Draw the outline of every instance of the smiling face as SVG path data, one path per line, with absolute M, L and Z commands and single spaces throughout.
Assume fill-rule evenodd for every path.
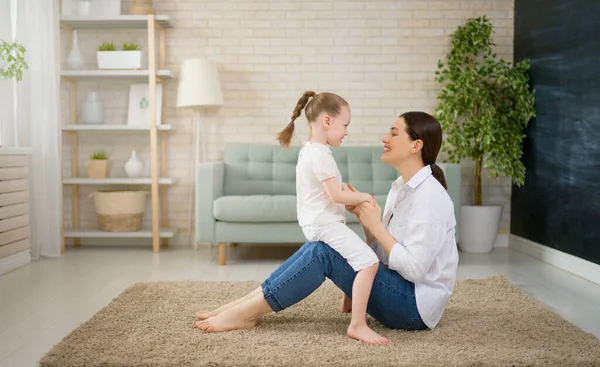
M 341 145 L 344 138 L 348 133 L 347 129 L 350 122 L 351 116 L 349 109 L 345 106 L 340 108 L 340 113 L 335 116 L 332 116 L 328 114 L 325 114 L 322 119 L 323 128 L 326 132 L 327 145 L 328 144 L 332 146 L 337 147 Z
M 413 140 L 407 132 L 406 125 L 404 118 L 400 117 L 394 123 L 387 134 L 381 139 L 384 144 L 384 151 L 381 157 L 382 161 L 394 167 L 396 167 L 419 153 L 423 145 L 422 139 Z

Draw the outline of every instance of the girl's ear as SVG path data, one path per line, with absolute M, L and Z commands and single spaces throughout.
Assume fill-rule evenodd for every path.
M 331 123 L 331 118 L 328 114 L 324 114 L 322 120 L 322 122 L 323 128 L 327 130 L 330 127 Z

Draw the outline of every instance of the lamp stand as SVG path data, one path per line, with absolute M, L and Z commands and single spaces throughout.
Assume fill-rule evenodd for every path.
M 202 162 L 207 162 L 207 152 L 203 126 L 200 114 L 200 108 L 194 108 L 193 119 L 192 118 L 194 138 L 193 151 L 191 169 L 193 178 L 192 181 L 192 186 L 190 196 L 189 211 L 188 216 L 190 220 L 188 228 L 189 232 L 192 233 L 193 223 L 193 212 L 195 205 L 195 191 L 197 184 L 197 167 L 200 161 L 201 152 L 202 150 Z M 195 249 L 197 247 L 195 230 L 192 236 L 191 242 Z

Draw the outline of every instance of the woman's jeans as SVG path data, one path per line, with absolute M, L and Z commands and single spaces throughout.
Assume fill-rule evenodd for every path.
M 266 279 L 262 284 L 263 294 L 265 299 L 273 311 L 277 312 L 291 306 L 307 297 L 318 288 L 328 278 L 348 296 L 352 299 L 352 285 L 357 274 L 341 255 L 323 242 L 307 242 Z M 420 317 L 415 300 L 414 284 L 406 280 L 397 272 L 388 268 L 385 264 L 380 263 L 375 277 L 367 307 L 367 313 L 389 328 L 409 330 L 421 330 L 427 328 Z

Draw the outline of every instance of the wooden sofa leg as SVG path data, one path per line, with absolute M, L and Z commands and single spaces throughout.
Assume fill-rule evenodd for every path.
M 218 256 L 218 264 L 221 265 L 225 265 L 226 263 L 226 244 L 222 242 L 219 243 Z

